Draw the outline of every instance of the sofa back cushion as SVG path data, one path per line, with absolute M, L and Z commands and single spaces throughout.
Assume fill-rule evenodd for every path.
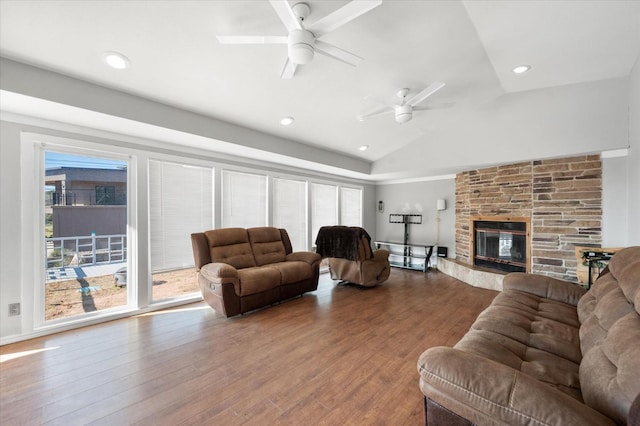
M 256 264 L 251 245 L 249 241 L 247 230 L 243 228 L 225 228 L 206 231 L 205 235 L 208 241 L 211 258 L 211 262 L 227 263 L 233 266 L 237 269 L 252 267 L 256 266 Z
M 286 255 L 285 246 L 282 240 L 280 229 L 273 227 L 257 227 L 248 229 L 247 231 L 257 266 L 286 261 Z
M 609 272 L 598 278 L 592 288 L 578 302 L 578 313 L 581 324 L 580 331 L 581 350 L 583 357 L 580 366 L 580 382 L 582 394 L 585 403 L 620 423 L 624 424 L 632 402 L 640 392 L 640 247 L 631 247 L 618 252 L 609 263 Z

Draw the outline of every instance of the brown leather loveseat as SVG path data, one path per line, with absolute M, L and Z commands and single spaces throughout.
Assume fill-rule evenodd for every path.
M 191 234 L 195 264 L 198 275 L 198 280 L 204 300 L 217 312 L 229 317 L 243 313 L 312 291 L 317 289 L 321 257 L 317 253 L 307 252 L 293 252 L 287 230 L 271 227 L 246 228 L 226 228 Z
M 419 358 L 420 387 L 425 397 L 426 424 L 463 425 L 640 425 L 640 247 L 631 247 L 617 253 L 588 292 L 575 284 L 537 275 L 514 273 L 505 276 L 503 290 L 486 310 L 481 313 L 465 336 L 453 348 L 437 347 L 425 351 Z

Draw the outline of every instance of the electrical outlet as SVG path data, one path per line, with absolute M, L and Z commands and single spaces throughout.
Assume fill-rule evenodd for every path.
M 9 304 L 9 316 L 19 316 L 20 314 L 20 303 L 13 303 Z

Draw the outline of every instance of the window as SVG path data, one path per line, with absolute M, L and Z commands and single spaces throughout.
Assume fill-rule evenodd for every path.
M 96 204 L 101 205 L 111 205 L 115 204 L 115 186 L 95 186 L 95 196 Z
M 227 170 L 223 170 L 222 177 L 222 227 L 242 227 L 247 228 L 267 225 L 267 176 Z
M 340 190 L 340 207 L 341 215 L 340 224 L 347 226 L 362 226 L 362 190 L 360 189 L 341 187 Z
M 273 226 L 286 229 L 291 241 L 292 245 L 294 251 L 308 250 L 307 241 L 307 211 L 306 182 L 288 179 L 278 178 L 274 178 L 272 182 L 273 206 Z
M 43 283 L 44 321 L 61 320 L 82 315 L 91 315 L 100 311 L 125 307 L 128 303 L 127 283 L 127 235 L 128 221 L 126 195 L 128 184 L 128 161 L 95 156 L 95 153 L 84 155 L 71 154 L 46 150 L 44 154 L 44 236 L 45 270 Z M 115 204 L 115 186 L 102 183 L 117 182 L 123 189 L 125 203 Z M 121 285 L 114 285 L 115 276 L 119 276 Z M 92 203 L 91 196 L 95 190 L 96 203 Z
M 315 246 L 315 241 L 320 227 L 327 226 L 338 225 L 338 187 L 333 185 L 314 183 L 311 186 L 312 191 L 311 196 L 311 210 L 312 232 L 312 242 Z
M 194 266 L 190 235 L 192 233 L 213 229 L 213 169 L 153 160 L 149 162 L 149 203 L 151 268 L 152 276 L 152 297 L 153 301 L 171 298 L 198 291 L 198 286 Z

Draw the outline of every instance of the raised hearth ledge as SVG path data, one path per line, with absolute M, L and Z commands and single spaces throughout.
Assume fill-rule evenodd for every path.
M 437 268 L 442 272 L 457 279 L 475 287 L 483 288 L 498 291 L 502 291 L 503 287 L 503 279 L 506 274 L 505 272 L 497 271 L 492 272 L 486 269 L 463 263 L 454 259 L 446 258 L 438 258 L 438 263 Z

